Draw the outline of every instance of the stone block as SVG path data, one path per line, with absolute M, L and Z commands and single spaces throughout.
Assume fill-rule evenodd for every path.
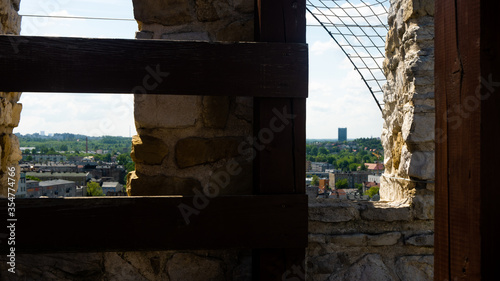
M 308 242 L 311 243 L 315 242 L 318 243 L 322 244 L 326 243 L 326 237 L 325 235 L 317 234 L 309 234 L 308 237 Z
M 342 222 L 354 220 L 359 218 L 359 212 L 356 208 L 352 206 L 346 207 L 342 206 L 338 207 L 325 205 L 321 206 L 310 206 L 309 211 L 309 220 L 327 222 Z
M 236 11 L 244 13 L 253 13 L 254 9 L 254 1 L 250 0 L 232 0 L 233 5 Z
M 434 260 L 433 256 L 404 256 L 397 259 L 396 264 L 396 270 L 397 274 L 401 280 L 424 281 L 433 280 L 433 273 L 434 269 L 433 264 L 434 264 Z
M 389 232 L 391 233 L 386 233 L 378 235 L 368 235 L 367 238 L 367 245 L 370 246 L 391 246 L 397 244 L 402 235 L 400 232 Z
M 203 164 L 212 163 L 224 159 L 229 159 L 238 156 L 238 146 L 243 140 L 242 138 L 234 137 L 224 137 L 209 139 L 204 138 L 190 137 L 178 141 L 175 150 L 175 156 L 177 164 L 179 168 L 185 168 Z
M 409 207 L 398 207 L 382 206 L 381 204 L 375 206 L 365 205 L 366 207 L 361 210 L 361 218 L 366 220 L 391 221 L 407 221 L 411 220 L 411 212 Z
M 11 0 L 12 6 L 13 7 L 15 11 L 19 11 L 20 7 L 20 1 L 22 0 Z
M 229 97 L 225 96 L 203 96 L 203 108 L 202 113 L 204 126 L 208 128 L 225 129 L 229 113 L 230 101 Z
M 154 33 L 150 31 L 138 31 L 140 32 L 136 32 L 135 37 L 137 39 L 153 39 Z
M 433 220 L 434 218 L 434 208 L 435 210 L 434 194 L 417 194 L 413 199 L 413 209 L 415 218 L 423 220 Z
M 423 235 L 418 235 L 410 237 L 407 239 L 406 240 L 406 244 L 422 247 L 433 247 L 434 245 L 434 234 L 427 234 Z
M 216 35 L 216 41 L 254 41 L 254 26 L 253 21 L 254 20 L 250 19 L 246 21 L 237 21 L 230 24 L 226 27 L 218 31 Z
M 219 19 L 219 17 L 213 3 L 216 0 L 196 0 L 196 9 L 197 19 L 202 22 L 213 21 L 215 21 Z
M 7 125 L 9 125 L 9 127 L 16 127 L 18 126 L 20 121 L 22 108 L 22 104 L 18 103 L 14 103 L 12 107 L 11 123 Z
M 332 276 L 329 280 L 335 281 L 356 280 L 375 280 L 394 281 L 399 280 L 395 275 L 386 265 L 383 260 L 381 256 L 377 254 L 367 254 L 358 261 L 349 267 L 339 272 Z M 414 280 L 410 278 L 408 279 L 401 279 L 404 280 Z
M 412 153 L 408 171 L 408 176 L 424 180 L 434 180 L 435 176 L 435 155 L 434 151 L 428 152 L 416 151 Z
M 201 185 L 198 180 L 191 178 L 183 178 L 172 176 L 159 175 L 155 176 L 144 175 L 136 171 L 130 172 L 127 177 L 127 192 L 129 196 L 150 196 L 173 195 L 194 195 L 194 189 L 201 190 Z
M 140 136 L 135 134 L 132 139 L 132 149 L 131 156 L 134 162 L 138 163 L 142 163 L 150 165 L 157 165 L 161 164 L 163 160 L 168 154 L 168 149 L 164 142 L 160 139 L 153 137 L 145 135 Z
M 210 192 L 210 194 L 231 195 L 249 195 L 253 194 L 253 164 L 244 160 L 240 161 L 233 160 L 235 161 L 230 161 L 218 169 L 209 172 L 210 174 L 209 186 L 204 187 L 205 192 Z
M 336 235 L 329 237 L 329 243 L 331 243 L 337 246 L 345 247 L 354 246 L 366 246 L 367 242 L 367 235 L 365 234 L 354 234 L 350 235 Z
M 192 281 L 221 280 L 226 280 L 221 261 L 213 259 L 205 258 L 189 253 L 177 253 L 167 262 L 167 269 L 170 277 L 170 281 L 183 281 L 188 280 Z
M 387 201 L 396 204 L 407 204 L 414 193 L 415 183 L 413 182 L 402 179 L 398 174 L 396 176 L 384 173 L 381 178 L 381 181 L 379 193 L 381 197 L 381 201 Z M 386 207 L 391 208 L 390 205 Z
M 160 1 L 156 0 L 133 0 L 134 12 L 134 16 L 137 21 L 147 24 L 155 24 L 153 23 L 161 24 L 166 26 L 186 24 L 194 21 L 191 15 L 192 11 L 190 5 L 190 1 L 178 0 L 164 0 Z
M 0 280 L 80 280 L 111 280 L 104 277 L 104 262 L 102 253 L 84 253 L 56 254 L 16 254 L 16 261 L 15 274 L 11 274 L 1 273 Z M 6 256 L 0 257 L 0 270 L 5 273 L 9 267 L 6 261 Z
M 137 128 L 151 128 L 155 129 L 160 128 L 183 128 L 195 126 L 196 121 L 200 114 L 201 108 L 200 97 L 196 96 L 152 95 L 144 96 L 146 95 L 134 94 L 134 113 L 136 125 Z
M 324 234 L 329 234 L 335 231 L 335 225 L 331 223 L 328 223 L 316 221 L 309 221 L 308 225 L 308 229 L 309 233 Z
M 433 143 L 434 137 L 435 113 L 414 113 L 413 107 L 411 110 L 407 110 L 404 118 L 403 125 L 401 130 L 404 141 L 408 143 L 420 143 L 429 142 Z
M 104 253 L 104 264 L 105 274 L 108 280 L 114 280 L 135 281 L 133 280 L 147 281 L 148 279 L 141 275 L 134 266 L 126 261 L 122 258 L 115 252 L 110 252 L 108 253 Z
M 308 259 L 307 264 L 307 269 L 308 273 L 321 274 L 331 274 L 338 271 L 342 269 L 343 264 L 342 263 L 342 259 L 340 258 L 338 253 L 330 253 L 325 255 L 312 257 Z

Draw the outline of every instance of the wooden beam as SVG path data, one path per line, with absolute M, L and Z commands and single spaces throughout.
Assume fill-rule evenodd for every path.
M 258 152 L 254 164 L 254 176 L 255 194 L 305 194 L 305 128 L 306 100 L 307 94 L 303 94 L 301 98 L 278 99 L 274 98 L 254 98 L 254 136 L 262 147 Z M 305 0 L 257 0 L 257 15 L 258 27 L 256 31 L 256 40 L 263 42 L 298 43 L 305 43 Z M 253 253 L 253 280 L 305 280 L 305 249 L 299 246 L 295 249 L 256 249 Z M 308 89 L 307 72 L 301 80 L 301 89 Z M 287 121 L 281 123 L 275 120 Z M 307 236 L 307 232 L 302 234 Z
M 17 36 L 0 35 L 0 76 L 2 80 L 0 84 L 0 91 L 43 92 L 169 94 L 182 95 L 254 96 L 277 97 L 304 97 L 307 93 L 307 84 L 303 82 L 307 77 L 307 48 L 306 44 L 254 43 L 216 43 L 155 40 L 97 39 Z
M 496 280 L 496 269 L 500 247 L 499 237 L 500 233 L 498 200 L 500 193 L 497 182 L 497 165 L 500 154 L 498 147 L 500 140 L 500 39 L 496 30 L 498 19 L 496 13 L 500 8 L 500 2 L 483 0 L 467 1 L 444 0 L 436 2 L 435 27 L 435 40 L 436 122 L 436 217 L 435 280 Z
M 7 216 L 7 199 L 0 200 L 0 213 L 4 222 L 15 224 L 15 253 L 81 252 L 196 249 L 245 248 L 259 247 L 272 248 L 284 248 L 307 247 L 307 237 L 302 234 L 307 231 L 307 197 L 303 195 L 285 195 L 281 196 L 237 196 L 217 197 L 212 199 L 192 197 L 148 197 L 39 199 L 15 199 L 15 218 Z M 7 239 L 10 235 L 10 229 L 3 226 L 0 230 L 2 255 L 8 252 Z M 188 217 L 189 223 L 182 214 L 181 208 L 186 212 L 194 211 Z M 7 218 L 14 218 L 18 221 L 7 221 Z

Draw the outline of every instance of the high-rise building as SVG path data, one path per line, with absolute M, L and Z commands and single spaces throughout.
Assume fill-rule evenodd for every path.
M 338 128 L 338 141 L 341 142 L 346 141 L 347 139 L 347 128 Z

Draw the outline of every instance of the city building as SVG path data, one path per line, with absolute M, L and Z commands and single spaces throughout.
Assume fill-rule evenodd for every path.
M 336 188 L 336 182 L 343 179 L 347 179 L 348 187 L 349 189 L 353 189 L 355 188 L 355 184 L 361 184 L 364 182 L 368 181 L 368 174 L 366 173 L 361 173 L 354 172 L 350 173 L 330 173 L 329 176 L 329 186 L 332 188 Z
M 43 181 L 55 180 L 60 179 L 74 182 L 79 186 L 85 186 L 88 180 L 90 180 L 90 173 L 87 172 L 81 173 L 47 172 L 27 172 L 26 175 L 32 177 L 37 178 Z
M 62 155 L 45 155 L 37 154 L 33 155 L 29 154 L 23 154 L 22 156 L 23 158 L 22 159 L 23 161 L 27 161 L 29 160 L 27 159 L 32 159 L 28 161 L 36 162 L 66 162 L 67 160 L 66 156 Z
M 102 187 L 103 194 L 106 195 L 109 193 L 107 192 L 115 192 L 122 191 L 123 187 L 122 185 L 117 182 L 103 182 Z
M 311 172 L 324 172 L 328 169 L 333 169 L 334 167 L 334 165 L 326 162 L 311 162 Z
M 384 171 L 384 164 L 380 163 L 366 163 L 364 164 L 368 171 L 369 171 L 374 174 L 381 175 Z
M 22 198 L 26 197 L 26 173 L 22 172 L 20 174 L 20 179 L 18 183 L 18 188 L 16 194 L 16 198 Z
M 39 183 L 39 188 L 29 189 L 27 191 L 27 197 L 32 198 L 37 198 L 41 196 L 45 196 L 50 198 L 67 197 L 76 197 L 76 182 L 59 179 L 57 180 L 43 181 Z
M 323 193 L 328 191 L 329 187 L 329 179 L 319 179 L 319 185 L 320 193 Z
M 340 142 L 347 141 L 347 128 L 338 128 L 338 141 Z
M 380 177 L 382 176 L 378 175 L 368 175 L 368 182 L 375 182 L 379 184 L 380 184 Z

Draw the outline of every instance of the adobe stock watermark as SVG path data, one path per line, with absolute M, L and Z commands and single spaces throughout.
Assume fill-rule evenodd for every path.
M 208 184 L 204 186 L 202 191 L 193 188 L 194 197 L 191 205 L 182 203 L 177 206 L 187 226 L 190 222 L 190 217 L 198 214 L 209 205 L 210 200 L 218 196 L 221 190 L 227 187 L 230 183 L 231 177 L 239 175 L 243 170 L 240 164 L 233 158 L 227 162 L 223 170 L 211 175 L 210 179 Z M 246 141 L 241 142 L 238 147 L 238 152 L 240 156 L 246 156 L 245 160 L 252 161 L 256 156 L 258 151 L 264 150 L 266 144 L 271 143 L 275 137 L 275 134 L 282 132 L 292 121 L 297 116 L 289 113 L 286 105 L 281 111 L 275 108 L 271 111 L 275 114 L 270 120 L 268 127 L 263 128 L 258 132 L 257 136 L 252 137 L 248 137 Z
M 145 74 L 142 80 L 142 84 L 131 89 L 131 93 L 135 94 L 136 101 L 142 101 L 147 95 L 148 91 L 154 91 L 160 86 L 170 74 L 169 72 L 162 72 L 160 63 L 155 66 L 149 66 L 145 67 Z M 123 120 L 128 117 L 133 115 L 133 103 L 130 103 L 126 96 L 122 95 L 120 99 L 114 99 L 111 107 L 115 120 Z M 117 128 L 117 124 L 110 117 L 106 117 L 101 120 L 98 127 L 87 130 L 87 135 L 93 135 L 97 136 L 108 135 Z
M 496 82 L 492 80 L 493 78 L 491 73 L 486 80 L 482 75 L 480 78 L 481 83 L 477 86 L 473 95 L 466 96 L 463 103 L 454 106 L 442 114 L 445 121 L 446 119 L 450 130 L 456 130 L 462 126 L 464 120 L 469 118 L 473 112 L 479 109 L 481 102 L 487 100 L 497 90 L 496 88 L 500 87 L 500 82 Z M 443 128 L 437 128 L 435 133 L 435 137 L 436 143 L 441 143 L 446 141 L 447 135 Z M 484 86 L 487 90 L 485 93 L 481 93 L 481 90 Z

